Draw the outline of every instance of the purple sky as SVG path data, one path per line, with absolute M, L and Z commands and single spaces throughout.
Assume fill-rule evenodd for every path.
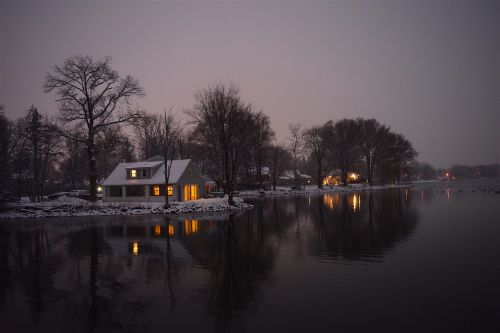
M 159 112 L 172 106 L 182 116 L 182 110 L 192 107 L 194 92 L 216 81 L 238 83 L 245 99 L 269 115 L 280 141 L 285 141 L 288 123 L 298 122 L 306 126 L 347 117 L 373 117 L 405 135 L 413 142 L 421 161 L 428 161 L 439 167 L 459 163 L 471 164 L 500 162 L 500 1 L 428 1 L 424 0 L 308 1 L 98 1 L 0 1 L 0 104 L 4 104 L 9 118 L 18 117 L 33 103 L 43 112 L 55 114 L 54 94 L 43 94 L 42 86 L 45 74 L 53 65 L 60 64 L 70 55 L 87 54 L 97 57 L 113 56 L 112 66 L 121 73 L 138 77 L 147 95 L 136 102 L 150 112 Z

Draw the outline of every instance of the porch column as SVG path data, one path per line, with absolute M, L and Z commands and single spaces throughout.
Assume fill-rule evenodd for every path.
M 125 198 L 126 196 L 126 186 L 124 185 L 122 185 L 122 198 Z
M 146 201 L 149 202 L 150 200 L 150 185 L 145 185 L 146 197 Z

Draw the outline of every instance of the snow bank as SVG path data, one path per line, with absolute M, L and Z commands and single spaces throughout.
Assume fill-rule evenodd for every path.
M 170 208 L 166 209 L 163 208 L 163 203 L 115 202 L 104 202 L 92 203 L 82 199 L 67 197 L 61 197 L 52 201 L 38 203 L 24 204 L 20 203 L 16 204 L 10 204 L 6 207 L 5 211 L 0 213 L 0 218 L 12 219 L 17 218 L 67 217 L 74 216 L 98 216 L 121 215 L 171 214 L 198 213 L 229 212 L 252 208 L 254 206 L 243 202 L 242 198 L 235 198 L 235 206 L 228 205 L 226 198 L 203 199 L 185 202 L 172 202 Z
M 412 184 L 371 186 L 363 184 L 352 184 L 346 187 L 342 186 L 326 186 L 322 189 L 318 189 L 316 185 L 306 185 L 304 189 L 298 190 L 294 190 L 285 187 L 277 188 L 277 190 L 256 190 L 240 191 L 238 195 L 241 197 L 274 196 L 277 195 L 297 195 L 301 194 L 322 193 L 330 193 L 334 192 L 347 193 L 365 191 L 385 190 L 389 189 L 400 188 L 404 188 L 411 187 Z

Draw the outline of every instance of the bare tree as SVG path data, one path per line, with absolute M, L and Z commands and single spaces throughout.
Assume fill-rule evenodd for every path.
M 343 119 L 336 122 L 334 126 L 334 139 L 332 148 L 336 153 L 337 161 L 341 171 L 343 185 L 347 185 L 348 181 L 348 172 L 352 170 L 353 166 L 359 155 L 358 139 L 359 129 L 355 120 L 351 119 Z
M 381 153 L 381 161 L 380 165 L 383 170 L 382 175 L 390 179 L 391 182 L 395 183 L 399 183 L 402 175 L 405 169 L 409 168 L 411 163 L 417 155 L 417 153 L 414 149 L 412 143 L 400 134 L 389 132 L 384 137 L 384 147 Z
M 294 177 L 295 183 L 297 188 L 301 187 L 300 186 L 300 182 L 298 172 L 298 160 L 302 155 L 304 148 L 304 144 L 303 133 L 301 129 L 301 125 L 297 123 L 293 123 L 289 125 L 289 144 L 288 148 L 293 157 Z
M 91 201 L 95 201 L 97 197 L 97 174 L 95 154 L 95 138 L 97 133 L 107 126 L 128 121 L 137 117 L 139 112 L 131 111 L 130 98 L 144 95 L 143 89 L 139 85 L 138 80 L 130 76 L 121 78 L 117 71 L 111 69 L 110 65 L 111 59 L 107 57 L 103 59 L 93 59 L 92 57 L 79 55 L 68 58 L 62 66 L 55 66 L 51 73 L 47 74 L 44 86 L 45 92 L 55 91 L 58 97 L 57 102 L 59 106 L 59 128 L 62 134 L 74 140 L 82 140 L 74 135 L 82 129 L 87 150 L 89 169 L 90 197 Z
M 310 152 L 311 156 L 314 160 L 316 165 L 316 176 L 317 184 L 318 188 L 323 188 L 324 168 L 324 164 L 325 158 L 329 148 L 331 147 L 331 141 L 333 138 L 334 133 L 332 121 L 329 121 L 323 125 L 319 126 L 314 126 L 304 131 L 304 136 L 305 146 Z
M 223 184 L 225 192 L 228 196 L 228 203 L 234 206 L 234 190 L 236 179 L 242 160 L 244 152 L 248 150 L 249 143 L 248 140 L 250 128 L 248 125 L 252 118 L 251 105 L 243 102 L 239 94 L 239 89 L 233 84 L 226 85 L 219 83 L 198 92 L 195 96 L 196 103 L 192 109 L 188 113 L 196 126 L 195 130 L 198 136 L 204 140 L 205 144 L 209 145 L 212 160 L 222 174 L 220 175 L 224 182 Z
M 373 185 L 373 173 L 376 166 L 380 161 L 381 153 L 384 148 L 384 140 L 390 131 L 390 129 L 384 125 L 382 125 L 375 119 L 366 119 L 358 118 L 356 120 L 359 131 L 359 144 L 361 152 L 365 160 L 368 184 Z
M 133 125 L 135 133 L 137 140 L 137 145 L 139 150 L 139 154 L 140 158 L 144 160 L 153 156 L 162 154 L 161 131 L 161 116 L 152 114 L 148 114 L 144 112 L 139 118 L 133 120 Z
M 165 190 L 165 203 L 164 207 L 169 209 L 168 187 L 171 169 L 173 161 L 176 157 L 178 149 L 177 150 L 178 146 L 177 146 L 181 132 L 181 127 L 180 122 L 176 120 L 175 116 L 172 112 L 172 108 L 167 112 L 165 110 L 163 115 L 160 119 L 160 132 L 162 155 L 163 155 L 165 172 L 164 172 L 166 189 Z
M 274 145 L 270 147 L 270 152 L 271 168 L 270 166 L 271 182 L 274 190 L 276 190 L 277 182 L 278 179 L 281 175 L 289 163 L 291 159 L 290 154 L 286 148 L 282 145 Z
M 274 138 L 275 134 L 272 128 L 271 128 L 269 116 L 268 116 L 261 111 L 253 114 L 252 121 L 250 125 L 251 127 L 251 137 L 250 135 L 252 153 L 256 168 L 256 172 L 257 178 L 259 182 L 259 186 L 262 187 L 263 186 L 262 175 L 262 168 L 266 149 L 268 149 L 271 143 Z

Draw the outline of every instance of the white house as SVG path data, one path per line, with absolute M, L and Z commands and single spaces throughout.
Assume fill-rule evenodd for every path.
M 117 166 L 102 184 L 104 188 L 103 195 L 103 201 L 136 201 L 140 202 L 157 201 L 159 202 L 164 200 L 166 190 L 171 201 L 186 201 L 199 199 L 209 192 L 212 184 L 211 180 L 203 176 L 198 166 L 190 159 L 172 161 L 169 180 L 169 184 L 165 184 L 165 166 L 162 156 L 156 156 L 142 162 L 119 163 Z

